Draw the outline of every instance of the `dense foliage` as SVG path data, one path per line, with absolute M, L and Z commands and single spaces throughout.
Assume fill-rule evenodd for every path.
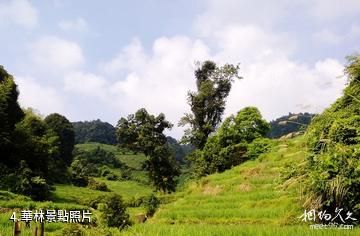
M 150 179 L 156 188 L 165 191 L 174 191 L 176 184 L 175 178 L 179 173 L 175 160 L 171 154 L 171 152 L 166 144 L 166 137 L 163 133 L 164 130 L 172 127 L 172 124 L 168 122 L 163 114 L 160 114 L 156 117 L 149 114 L 144 108 L 139 110 L 134 114 L 129 115 L 127 118 L 121 118 L 118 123 L 117 128 L 117 139 L 120 147 L 136 151 L 140 151 L 150 158 L 145 162 L 145 167 L 149 174 Z
M 270 122 L 270 129 L 267 135 L 270 138 L 279 138 L 290 133 L 294 132 L 305 131 L 306 128 L 310 123 L 315 114 L 307 113 L 289 113 L 288 115 L 282 116 L 279 118 Z
M 131 225 L 129 218 L 129 214 L 127 212 L 126 205 L 120 196 L 116 194 L 112 194 L 104 198 L 103 202 L 99 208 L 102 213 L 102 218 L 107 226 L 110 227 L 116 227 L 120 229 L 123 229 L 128 226 Z
M 343 96 L 336 101 L 333 105 L 318 116 L 314 118 L 306 133 L 311 153 L 305 173 L 309 178 L 308 198 L 306 204 L 314 208 L 334 212 L 336 207 L 343 208 L 344 213 L 348 211 L 355 213 L 351 216 L 358 219 L 360 218 L 360 156 L 360 57 L 354 56 L 349 58 L 349 62 L 345 71 L 348 77 L 348 86 L 345 88 Z
M 186 130 L 182 140 L 185 143 L 189 143 L 197 148 L 202 149 L 205 145 L 207 139 L 211 133 L 215 131 L 222 118 L 225 108 L 226 99 L 231 89 L 231 85 L 235 77 L 236 78 L 240 78 L 238 74 L 239 66 L 235 66 L 230 64 L 226 64 L 221 67 L 217 66 L 213 61 L 206 61 L 200 65 L 198 67 L 195 71 L 197 91 L 195 92 L 188 92 L 188 104 L 190 105 L 192 113 L 186 113 L 179 123 L 180 126 L 190 125 L 190 128 Z
M 16 145 L 12 141 L 14 138 L 15 125 L 23 118 L 24 114 L 19 105 L 17 100 L 19 94 L 16 85 L 12 76 L 0 65 L 0 154 L 1 152 L 0 162 L 10 166 L 11 167 L 18 165 L 16 158 L 13 153 L 15 148 L 14 145 Z
M 261 139 L 265 136 L 269 129 L 269 125 L 262 117 L 257 108 L 253 107 L 246 107 L 238 112 L 237 116 L 231 116 L 226 119 L 216 133 L 209 137 L 203 149 L 201 150 L 197 150 L 191 154 L 190 153 L 189 159 L 191 162 L 193 171 L 192 171 L 195 176 L 201 176 L 223 171 L 241 163 L 250 158 L 256 158 L 261 153 L 267 151 L 269 142 Z M 250 145 L 256 139 L 259 146 Z M 251 151 L 248 153 L 249 147 Z
M 0 66 L 0 150 L 1 154 L 0 163 L 1 168 L 0 177 L 0 188 L 14 192 L 30 196 L 35 200 L 45 200 L 49 198 L 51 189 L 50 185 L 59 180 L 60 176 L 66 177 L 67 174 L 66 167 L 72 159 L 73 137 L 71 131 L 72 127 L 69 121 L 64 117 L 58 114 L 51 115 L 44 120 L 29 109 L 23 112 L 20 108 L 17 101 L 18 93 L 13 77 Z
M 52 175 L 55 182 L 62 183 L 66 182 L 68 178 L 67 173 L 67 167 L 71 164 L 73 157 L 72 153 L 74 148 L 74 130 L 72 125 L 69 120 L 65 117 L 57 113 L 54 113 L 47 116 L 44 121 L 50 129 L 52 129 L 59 138 L 58 140 L 59 152 L 58 157 L 54 159 L 51 165 L 53 166 L 52 171 Z
M 185 157 L 195 149 L 189 144 L 179 144 L 177 140 L 169 136 L 167 136 L 167 144 L 173 155 L 178 163 L 183 164 L 185 163 Z
M 76 144 L 80 143 L 95 142 L 107 144 L 116 144 L 116 140 L 115 129 L 112 125 L 106 122 L 102 122 L 101 120 L 97 119 L 98 120 L 79 122 L 74 122 L 72 123 L 74 127 L 75 135 L 75 142 Z
M 95 149 L 88 151 L 75 149 L 74 154 L 74 160 L 70 166 L 71 180 L 74 185 L 79 186 L 87 186 L 89 183 L 89 177 L 104 177 L 110 180 L 120 179 L 121 178 L 110 169 L 113 168 L 118 168 L 122 170 L 122 172 L 127 170 L 125 165 L 117 159 L 113 153 L 105 150 L 97 146 Z

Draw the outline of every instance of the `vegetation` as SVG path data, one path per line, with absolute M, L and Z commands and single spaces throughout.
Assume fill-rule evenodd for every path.
M 150 114 L 144 109 L 140 109 L 135 114 L 129 115 L 127 119 L 123 118 L 120 119 L 117 126 L 117 136 L 120 147 L 129 149 L 135 151 L 140 151 L 150 158 L 145 161 L 145 169 L 149 172 L 149 177 L 156 189 L 165 191 L 166 192 L 170 192 L 175 190 L 176 184 L 175 177 L 179 175 L 179 172 L 175 161 L 171 154 L 171 152 L 166 144 L 166 137 L 163 133 L 164 130 L 172 127 L 172 124 L 165 120 L 165 116 L 161 114 L 156 117 Z
M 54 181 L 58 182 L 62 182 L 67 179 L 67 167 L 71 164 L 73 157 L 72 153 L 74 148 L 74 130 L 72 125 L 68 119 L 60 114 L 55 113 L 47 116 L 44 121 L 50 129 L 52 129 L 59 138 L 59 153 L 57 158 L 51 163 L 52 167 L 52 174 Z
M 103 202 L 102 207 L 101 205 L 100 210 L 102 213 L 102 218 L 105 222 L 108 227 L 116 227 L 122 229 L 129 225 L 130 225 L 129 216 L 126 211 L 126 207 L 122 199 L 119 195 L 114 194 L 106 197 Z
M 74 128 L 75 134 L 75 143 L 77 144 L 81 143 L 96 142 L 105 144 L 109 144 L 113 145 L 116 144 L 116 140 L 115 129 L 112 125 L 106 122 L 102 122 L 102 121 L 98 119 L 96 120 L 90 121 L 86 121 L 82 122 L 82 121 L 72 123 Z
M 315 117 L 306 134 L 311 152 L 309 156 L 306 168 L 303 171 L 303 175 L 307 176 L 308 196 L 306 204 L 316 209 L 329 212 L 333 211 L 337 208 L 343 208 L 344 213 L 349 211 L 353 213 L 352 217 L 360 219 L 360 194 L 359 190 L 360 184 L 360 162 L 359 158 L 360 154 L 360 99 L 360 56 L 351 56 L 345 70 L 348 80 L 348 85 L 344 91 L 344 95 L 340 98 L 329 108 L 319 115 Z
M 196 176 L 203 176 L 217 172 L 221 172 L 241 163 L 248 159 L 248 145 L 253 141 L 258 138 L 264 137 L 269 128 L 268 124 L 262 117 L 257 108 L 253 107 L 246 107 L 238 112 L 236 117 L 232 116 L 228 117 L 223 123 L 216 134 L 212 135 L 207 141 L 203 150 L 198 150 L 192 153 L 189 157 L 192 164 L 192 173 Z M 252 158 L 256 157 L 256 152 L 266 151 L 266 147 L 255 147 L 260 150 L 255 150 L 254 144 L 252 146 L 250 154 Z M 256 142 L 264 144 L 266 141 L 261 140 Z
M 164 136 L 164 131 L 173 127 L 162 113 L 157 116 L 151 115 L 143 108 L 125 118 L 121 118 L 115 128 L 109 124 L 99 120 L 88 122 L 75 122 L 74 127 L 66 117 L 57 113 L 51 114 L 44 119 L 30 110 L 22 110 L 17 103 L 18 91 L 13 77 L 0 66 L 0 235 L 11 235 L 13 224 L 9 219 L 13 212 L 20 214 L 21 210 L 51 209 L 90 210 L 93 218 L 91 223 L 73 224 L 51 223 L 45 225 L 46 235 L 310 235 L 338 235 L 343 233 L 336 229 L 312 230 L 307 225 L 319 222 L 304 222 L 300 219 L 305 210 L 314 209 L 323 212 L 335 212 L 340 207 L 352 217 L 360 220 L 360 159 L 360 56 L 351 56 L 345 70 L 349 80 L 343 96 L 321 114 L 289 114 L 269 123 L 265 121 L 257 107 L 245 107 L 235 115 L 231 115 L 221 123 L 227 97 L 234 79 L 238 77 L 239 67 L 227 64 L 221 67 L 210 61 L 199 64 L 195 72 L 197 91 L 188 93 L 188 101 L 192 113 L 182 118 L 180 125 L 190 125 L 182 140 L 187 145 L 179 144 L 174 138 Z M 274 139 L 290 132 L 304 131 L 308 124 L 306 134 L 293 138 Z M 23 229 L 24 235 L 31 235 L 32 227 Z M 359 234 L 359 228 L 346 232 L 355 235 Z M 86 142 L 75 146 L 75 142 Z
M 310 123 L 315 114 L 305 113 L 297 113 L 299 114 L 291 113 L 287 114 L 289 115 L 282 116 L 279 118 L 270 122 L 270 129 L 267 135 L 270 138 L 279 138 L 290 133 L 296 132 L 300 132 L 305 131 L 306 128 Z
M 188 103 L 191 108 L 192 114 L 188 113 L 180 120 L 179 125 L 183 126 L 190 125 L 190 128 L 186 130 L 182 140 L 185 143 L 189 143 L 199 149 L 203 148 L 210 134 L 215 131 L 222 118 L 225 108 L 225 101 L 231 89 L 231 84 L 235 78 L 241 78 L 238 74 L 239 66 L 235 66 L 230 64 L 226 64 L 221 67 L 217 66 L 213 61 L 206 61 L 201 64 L 199 63 L 195 72 L 197 91 L 195 92 L 188 92 Z

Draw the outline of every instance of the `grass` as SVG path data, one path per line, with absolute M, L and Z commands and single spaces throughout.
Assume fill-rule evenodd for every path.
M 131 198 L 137 198 L 149 195 L 152 191 L 152 188 L 150 186 L 146 186 L 134 181 L 111 181 L 97 178 L 98 181 L 105 182 L 111 192 L 105 192 L 94 190 L 84 187 L 78 187 L 70 185 L 56 185 L 56 189 L 54 193 L 54 201 L 64 203 L 73 203 L 84 204 L 90 201 L 99 197 L 107 195 L 111 193 L 116 193 L 122 196 L 125 201 L 129 200 Z
M 359 235 L 360 230 L 339 230 L 333 229 L 313 230 L 298 218 L 304 211 L 301 204 L 300 193 L 301 188 L 300 183 L 285 184 L 280 175 L 290 163 L 293 167 L 303 165 L 307 154 L 303 136 L 294 139 L 282 141 L 274 141 L 274 147 L 270 153 L 264 154 L 255 160 L 246 162 L 225 172 L 211 175 L 189 184 L 183 191 L 176 194 L 177 200 L 161 207 L 154 217 L 144 224 L 134 226 L 123 234 L 127 235 L 345 235 Z
M 78 144 L 75 146 L 81 150 L 89 151 L 93 150 L 98 147 L 100 147 L 107 151 L 114 153 L 115 155 L 120 161 L 124 163 L 129 167 L 134 170 L 138 170 L 138 171 L 142 169 L 142 165 L 143 163 L 146 159 L 145 155 L 141 153 L 135 154 L 131 152 L 127 151 L 124 152 L 117 147 L 113 145 L 104 144 L 98 143 L 86 143 L 82 144 Z

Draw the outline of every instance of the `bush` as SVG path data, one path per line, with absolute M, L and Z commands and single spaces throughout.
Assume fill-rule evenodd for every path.
M 85 176 L 72 176 L 71 181 L 74 186 L 83 187 L 84 187 L 88 186 L 89 182 L 89 178 Z
M 306 205 L 312 208 L 321 211 L 334 212 L 336 208 L 342 208 L 344 213 L 349 211 L 353 213 L 352 217 L 358 219 L 360 215 L 359 201 L 360 197 L 360 162 L 359 157 L 360 151 L 360 112 L 359 108 L 360 86 L 360 56 L 350 58 L 349 64 L 345 69 L 349 82 L 344 91 L 344 95 L 340 98 L 329 108 L 319 115 L 314 118 L 306 133 L 310 153 L 307 164 L 304 169 L 307 180 L 305 184 L 307 187 L 307 198 Z
M 61 235 L 66 236 L 82 236 L 86 233 L 85 232 L 81 225 L 77 224 L 68 224 L 62 229 L 61 234 Z
M 120 229 L 124 229 L 126 227 L 131 225 L 129 218 L 129 214 L 127 212 L 126 206 L 122 199 L 122 197 L 116 194 L 112 194 L 104 198 L 103 202 L 99 207 L 100 212 L 101 210 L 101 217 L 105 224 L 109 227 L 116 227 Z
M 130 180 L 131 178 L 131 173 L 129 169 L 123 169 L 121 172 L 121 179 L 126 180 Z
M 47 183 L 45 179 L 41 178 L 40 176 L 36 176 L 36 177 L 31 178 L 31 193 L 30 195 L 33 200 L 38 201 L 48 200 L 50 197 L 50 187 Z
M 158 209 L 160 202 L 160 200 L 153 194 L 150 195 L 150 196 L 145 199 L 145 203 L 146 213 L 147 216 L 153 216 L 157 209 Z
M 253 142 L 248 145 L 248 149 L 246 154 L 248 159 L 255 159 L 260 155 L 269 151 L 270 151 L 272 145 L 271 144 L 271 140 L 266 138 L 257 138 L 259 139 L 255 139 Z
M 106 191 L 110 191 L 107 186 L 104 182 L 97 182 L 95 179 L 91 178 L 89 179 L 88 188 L 89 188 L 93 190 Z
M 113 173 L 110 173 L 108 174 L 104 177 L 108 180 L 115 180 L 119 179 L 119 175 L 118 177 L 117 175 Z

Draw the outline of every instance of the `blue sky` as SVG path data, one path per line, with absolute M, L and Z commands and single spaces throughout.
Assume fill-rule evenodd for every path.
M 37 0 L 0 0 L 0 62 L 16 79 L 20 92 L 20 102 L 23 107 L 32 107 L 44 115 L 54 112 L 62 113 L 73 121 L 99 119 L 115 124 L 119 118 L 144 107 L 152 113 L 163 112 L 172 123 L 176 124 L 184 112 L 189 110 L 186 100 L 186 91 L 194 89 L 195 81 L 193 75 L 194 61 L 210 59 L 220 63 L 240 63 L 240 73 L 245 79 L 235 82 L 227 102 L 226 116 L 234 113 L 246 106 L 257 106 L 266 119 L 270 120 L 289 112 L 320 112 L 339 97 L 346 81 L 342 76 L 346 56 L 360 51 L 360 0 L 301 0 L 295 1 L 281 0 L 269 1 L 219 0 L 171 1 L 165 0 L 103 1 Z M 182 129 L 176 126 L 168 133 L 177 138 L 181 137 Z

